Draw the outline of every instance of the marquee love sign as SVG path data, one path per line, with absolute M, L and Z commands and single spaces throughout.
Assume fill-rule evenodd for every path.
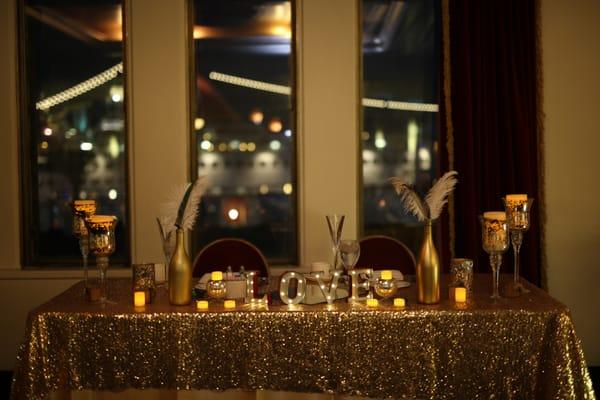
M 287 271 L 280 277 L 279 286 L 279 292 L 282 303 L 293 305 L 301 303 L 305 299 L 307 282 L 304 274 L 292 271 Z M 348 299 L 349 302 L 365 300 L 372 297 L 370 290 L 370 279 L 373 275 L 373 270 L 369 268 L 367 269 L 356 269 L 350 271 L 351 285 L 351 294 Z M 314 276 L 323 295 L 328 304 L 332 304 L 336 299 L 336 292 L 341 274 L 339 271 L 334 271 L 331 281 L 327 284 L 323 281 L 323 273 L 317 272 Z M 245 303 L 252 303 L 254 295 L 253 283 L 255 272 L 248 272 L 246 275 L 246 290 Z M 289 291 L 290 285 L 294 280 L 297 288 L 294 297 L 289 297 Z M 358 295 L 361 288 L 365 290 L 368 294 L 365 296 Z

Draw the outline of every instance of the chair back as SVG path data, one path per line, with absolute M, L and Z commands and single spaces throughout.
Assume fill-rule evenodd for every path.
M 388 269 L 395 269 L 399 270 L 404 274 L 414 274 L 416 270 L 416 263 L 414 255 L 406 245 L 399 241 L 393 238 L 381 235 L 372 235 L 364 238 L 360 240 L 360 255 L 355 268 L 371 268 L 375 270 Z
M 193 276 L 198 278 L 213 271 L 226 271 L 227 267 L 231 266 L 232 271 L 237 272 L 242 265 L 246 271 L 259 271 L 261 276 L 267 277 L 269 272 L 268 268 L 268 264 L 264 256 L 258 248 L 246 240 L 234 238 L 223 238 L 212 242 L 207 245 L 199 252 L 194 261 L 193 266 Z

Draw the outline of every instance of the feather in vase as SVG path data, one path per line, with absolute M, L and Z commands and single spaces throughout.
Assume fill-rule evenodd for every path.
M 192 229 L 195 223 L 197 217 L 199 204 L 208 184 L 206 177 L 202 176 L 192 183 L 178 186 L 172 189 L 167 200 L 162 206 L 161 212 L 162 216 L 157 219 L 164 238 L 178 227 L 188 230 Z
M 414 215 L 419 221 L 423 221 L 427 219 L 429 214 L 426 203 L 425 205 L 414 189 L 400 178 L 394 178 L 389 179 L 401 199 L 404 209 Z
M 457 178 L 456 177 L 458 173 L 455 171 L 449 171 L 442 176 L 432 187 L 429 191 L 425 199 L 426 202 L 429 209 L 429 218 L 433 220 L 437 219 L 440 215 L 447 200 L 448 196 L 452 193 L 457 182 Z
M 447 202 L 447 198 L 454 189 L 457 182 L 457 171 L 449 171 L 442 176 L 433 186 L 429 191 L 424 201 L 422 200 L 412 187 L 400 178 L 393 177 L 389 179 L 401 199 L 404 209 L 414 215 L 419 221 L 434 220 L 440 216 L 444 206 Z

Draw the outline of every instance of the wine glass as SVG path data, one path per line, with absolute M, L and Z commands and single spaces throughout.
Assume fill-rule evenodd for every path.
M 339 250 L 342 263 L 346 271 L 353 269 L 357 262 L 359 258 L 360 254 L 360 243 L 356 240 L 342 240 L 339 244 Z
M 336 271 L 338 266 L 339 252 L 339 244 L 341 239 L 343 226 L 345 215 L 335 214 L 330 215 L 326 215 L 326 218 L 328 226 L 330 237 L 333 256 L 332 269 Z
M 530 227 L 529 216 L 534 198 L 528 198 L 524 195 L 508 195 L 502 198 L 504 203 L 508 222 L 508 226 L 510 233 L 510 237 L 514 254 L 514 276 L 513 285 L 516 294 L 530 292 L 520 282 L 519 265 L 520 267 L 520 250 L 524 234 Z
M 83 261 L 84 287 L 84 296 L 88 295 L 89 286 L 88 279 L 88 266 L 89 244 L 89 234 L 85 224 L 85 220 L 95 214 L 97 206 L 95 200 L 74 200 L 72 204 L 73 218 L 73 226 L 72 226 L 74 235 L 79 239 L 79 246 Z
M 90 251 L 96 258 L 96 262 L 99 269 L 100 277 L 100 303 L 105 304 L 107 300 L 107 287 L 106 274 L 109 263 L 109 257 L 115 250 L 115 227 L 117 220 L 116 216 L 98 215 L 94 215 L 86 220 L 86 226 L 89 232 L 89 245 Z
M 508 236 L 508 226 L 506 220 L 506 213 L 499 211 L 490 211 L 483 214 L 480 218 L 482 229 L 482 245 L 485 252 L 489 254 L 490 263 L 493 274 L 493 293 L 491 297 L 494 301 L 498 301 L 500 297 L 499 292 L 499 273 L 502 260 L 502 254 L 507 250 L 509 245 Z

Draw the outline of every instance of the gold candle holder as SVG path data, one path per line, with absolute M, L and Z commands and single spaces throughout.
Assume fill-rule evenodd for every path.
M 97 208 L 95 200 L 74 200 L 71 205 L 73 213 L 73 232 L 79 241 L 79 246 L 83 261 L 84 287 L 84 296 L 89 299 L 91 299 L 89 290 L 88 273 L 89 238 L 89 234 L 85 222 L 85 220 L 89 218 L 96 213 L 96 208 Z
M 118 219 L 114 216 L 98 215 L 94 215 L 86 220 L 86 226 L 89 232 L 89 239 L 90 253 L 95 256 L 100 275 L 100 302 L 105 303 L 107 299 L 107 289 L 106 274 L 109 263 L 109 257 L 115 250 L 115 227 Z
M 508 248 L 508 226 L 506 220 L 506 213 L 499 211 L 494 211 L 490 212 L 485 212 L 480 218 L 482 229 L 482 241 L 483 249 L 489 254 L 490 262 L 493 274 L 493 293 L 491 297 L 495 302 L 500 298 L 499 291 L 499 273 L 502 260 L 502 255 Z

